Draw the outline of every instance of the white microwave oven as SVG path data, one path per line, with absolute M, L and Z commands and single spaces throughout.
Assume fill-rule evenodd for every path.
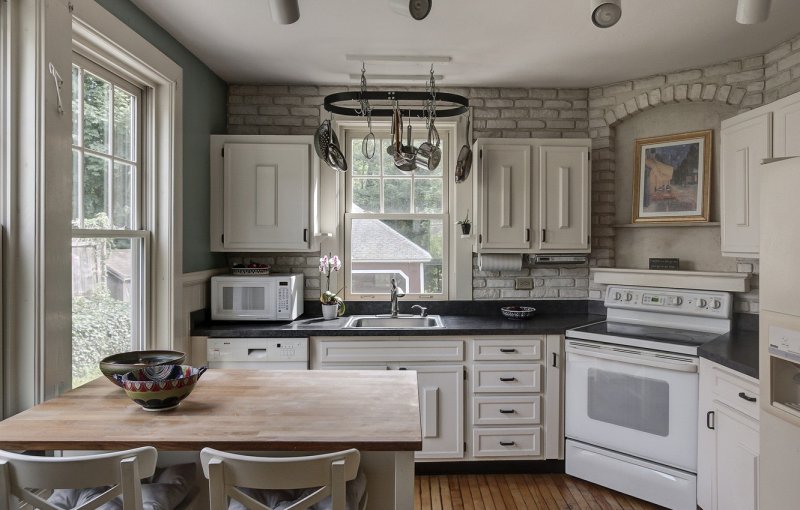
M 279 275 L 245 276 L 216 276 L 211 278 L 211 320 L 251 320 L 274 321 L 292 321 L 303 313 L 303 295 L 304 279 L 302 274 L 285 274 Z

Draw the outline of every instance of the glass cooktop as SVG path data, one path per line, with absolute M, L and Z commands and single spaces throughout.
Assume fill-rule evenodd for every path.
M 687 330 L 675 328 L 659 327 L 637 324 L 604 321 L 585 326 L 574 328 L 566 332 L 568 337 L 624 345 L 647 348 L 671 352 L 696 355 L 698 347 L 719 337 L 720 333 Z

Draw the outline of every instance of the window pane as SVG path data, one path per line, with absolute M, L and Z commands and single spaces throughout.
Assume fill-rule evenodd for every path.
M 112 178 L 112 220 L 113 228 L 131 228 L 132 224 L 131 220 L 132 206 L 131 208 L 132 180 L 134 169 L 132 165 L 116 162 L 114 166 Z
M 90 149 L 110 155 L 110 139 L 111 85 L 106 81 L 89 73 L 84 71 L 83 94 L 84 113 L 83 134 L 83 146 Z
M 370 175 L 380 175 L 380 153 L 378 145 L 380 141 L 376 139 L 375 154 L 371 159 L 367 159 L 362 152 L 363 138 L 352 139 L 351 156 L 352 154 L 352 167 L 353 175 L 363 176 Z
M 80 89 L 80 69 L 74 65 L 72 67 L 72 145 L 80 145 L 80 118 L 81 112 Z
M 380 294 L 388 294 L 390 277 L 395 277 L 405 292 L 416 293 L 443 293 L 442 269 L 444 238 L 444 227 L 442 219 L 419 220 L 399 220 L 353 219 L 351 230 L 351 289 L 353 293 Z
M 76 150 L 72 150 L 72 173 L 73 177 L 72 192 L 72 212 L 73 226 L 80 227 L 80 198 L 81 180 L 81 153 Z
M 136 319 L 134 312 L 141 304 L 140 290 L 136 283 L 141 280 L 138 269 L 141 252 L 141 241 L 136 238 L 74 238 L 72 242 L 72 387 L 78 386 L 101 375 L 98 368 L 98 361 L 112 354 L 141 348 L 135 329 Z
M 135 120 L 136 99 L 134 96 L 115 86 L 114 91 L 114 156 L 122 158 L 131 161 L 135 161 L 135 144 L 134 135 L 136 118 Z
M 353 178 L 352 181 L 353 196 L 352 205 L 353 212 L 380 212 L 380 179 L 376 179 L 370 178 L 366 179 L 362 178 Z
M 106 214 L 107 194 L 107 181 L 110 170 L 110 159 L 86 154 L 84 158 L 83 187 L 83 209 L 84 223 L 83 228 L 110 228 L 109 219 Z
M 411 178 L 388 178 L 384 180 L 384 212 L 389 213 L 407 213 L 411 212 Z
M 441 179 L 415 178 L 414 183 L 414 200 L 416 213 L 442 213 L 442 205 L 443 183 Z

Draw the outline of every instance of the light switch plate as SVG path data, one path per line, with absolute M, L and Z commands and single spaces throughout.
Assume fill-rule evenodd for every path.
M 528 290 L 533 288 L 533 278 L 515 278 L 515 290 Z

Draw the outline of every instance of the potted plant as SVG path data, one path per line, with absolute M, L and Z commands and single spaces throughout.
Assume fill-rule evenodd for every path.
M 332 272 L 341 270 L 342 264 L 338 256 L 332 256 L 330 253 L 320 258 L 320 264 L 319 269 L 321 274 L 325 277 L 326 285 L 326 290 L 321 293 L 320 301 L 322 305 L 323 318 L 328 320 L 333 319 L 344 314 L 345 310 L 345 305 L 343 300 L 338 295 L 343 288 L 334 293 L 330 291 L 330 277 Z
M 471 222 L 469 218 L 469 208 L 465 217 L 465 218 L 456 222 L 456 224 L 461 225 L 462 235 L 467 236 L 471 233 Z

